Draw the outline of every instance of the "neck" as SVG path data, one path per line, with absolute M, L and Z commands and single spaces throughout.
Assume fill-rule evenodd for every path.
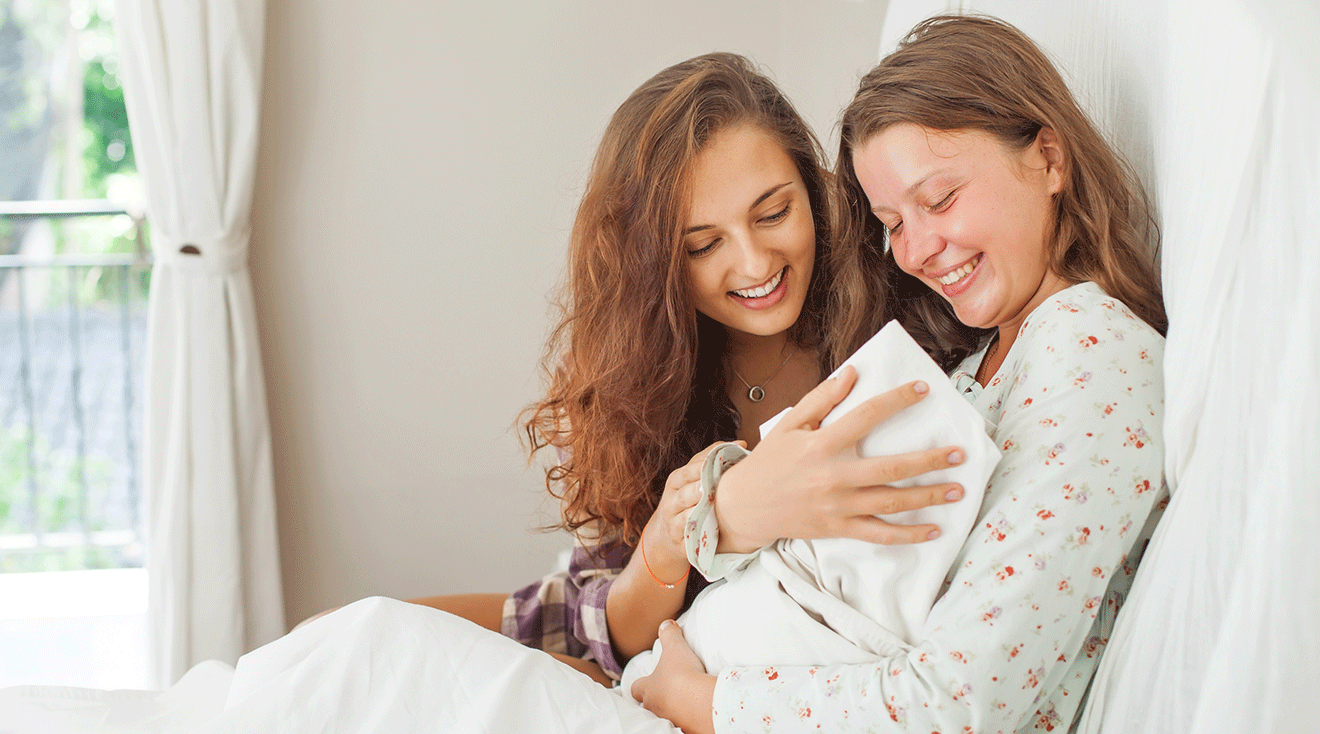
M 786 331 L 781 333 L 767 336 L 758 336 L 741 333 L 730 333 L 727 348 L 728 364 L 752 384 L 758 384 L 753 380 L 765 380 L 770 374 L 789 353 L 792 348 Z
M 983 384 L 998 371 L 1015 340 L 1022 325 L 1031 312 L 1048 298 L 1071 285 L 1058 276 L 1048 272 L 1035 295 L 1012 320 L 998 326 L 998 343 L 992 346 L 983 362 L 982 371 L 984 378 Z

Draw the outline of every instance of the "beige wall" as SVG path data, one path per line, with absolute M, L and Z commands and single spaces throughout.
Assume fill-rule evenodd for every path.
M 251 260 L 272 423 L 287 617 L 291 623 L 315 611 L 369 594 L 404 596 L 512 589 L 548 570 L 566 537 L 530 530 L 551 518 L 538 473 L 526 467 L 511 426 L 518 411 L 538 394 L 537 362 L 549 322 L 547 297 L 559 280 L 571 216 L 597 137 L 615 106 L 644 79 L 670 63 L 717 48 L 747 53 L 770 70 L 825 137 L 861 72 L 875 59 L 885 1 L 824 0 L 572 2 L 285 0 L 268 4 L 265 90 Z

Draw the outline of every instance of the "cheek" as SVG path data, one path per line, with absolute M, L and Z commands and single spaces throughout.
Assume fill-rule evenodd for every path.
M 896 238 L 891 237 L 887 239 L 887 243 L 890 250 L 891 254 L 900 270 L 910 275 L 920 278 L 919 272 L 919 268 L 909 267 L 908 246 L 904 238 L 900 236 Z
M 710 267 L 711 263 L 700 261 L 692 261 L 689 265 L 687 276 L 689 290 L 698 305 L 708 304 L 721 295 L 723 291 L 715 268 Z
M 814 222 L 808 217 L 803 225 L 799 227 L 793 236 L 794 240 L 793 249 L 809 263 L 813 262 L 817 243 Z

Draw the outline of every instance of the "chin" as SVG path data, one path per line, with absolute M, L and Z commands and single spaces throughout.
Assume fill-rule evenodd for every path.
M 980 329 L 987 329 L 994 328 L 995 324 L 989 322 L 994 320 L 978 314 L 970 314 L 955 309 L 954 313 L 959 322 L 968 327 Z

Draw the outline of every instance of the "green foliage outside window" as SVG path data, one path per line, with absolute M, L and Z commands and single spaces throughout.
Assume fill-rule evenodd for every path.
M 142 206 L 142 196 L 124 102 L 122 77 L 113 28 L 114 0 L 0 0 L 0 200 L 107 199 L 131 209 Z M 129 525 L 123 500 L 108 501 L 108 493 L 123 484 L 123 459 L 90 447 L 85 455 L 54 445 L 40 419 L 28 428 L 25 408 L 3 411 L 12 421 L 0 426 L 0 537 L 12 539 L 41 534 L 124 530 Z M 22 274 L 28 320 L 53 311 L 56 318 L 75 310 L 87 316 L 99 311 L 118 318 L 126 302 L 133 313 L 141 313 L 149 286 L 150 268 L 88 267 L 23 268 Z M 36 253 L 95 255 L 135 253 L 138 247 L 138 227 L 130 217 L 122 215 L 49 221 L 0 220 L 0 254 L 15 254 L 26 236 L 35 232 L 49 245 Z M 64 549 L 0 550 L 0 572 L 110 568 L 141 564 L 141 549 L 79 547 Z M 13 309 L 16 271 L 0 271 L 0 309 Z M 18 400 L 17 382 L 1 386 L 3 400 Z M 110 369 L 106 364 L 87 364 L 83 370 Z M 0 343 L 0 349 L 15 350 L 15 343 Z M 13 310 L 0 317 L 17 319 Z
M 112 23 L 114 12 L 113 0 L 20 0 L 0 4 L 0 199 L 106 199 L 129 206 L 140 205 L 141 194 L 123 94 L 123 86 Z M 52 223 L 56 253 L 102 254 L 135 252 L 138 246 L 134 224 L 128 217 L 100 217 Z M 0 222 L 0 254 L 15 252 L 32 224 Z M 92 272 L 77 294 L 87 304 L 108 298 L 116 286 L 100 283 L 103 273 Z M 67 303 L 69 286 L 53 273 L 47 299 L 51 308 Z M 149 275 L 136 276 L 138 295 L 145 296 Z M 74 79 L 56 72 L 72 63 Z M 69 93 L 79 81 L 78 95 Z

